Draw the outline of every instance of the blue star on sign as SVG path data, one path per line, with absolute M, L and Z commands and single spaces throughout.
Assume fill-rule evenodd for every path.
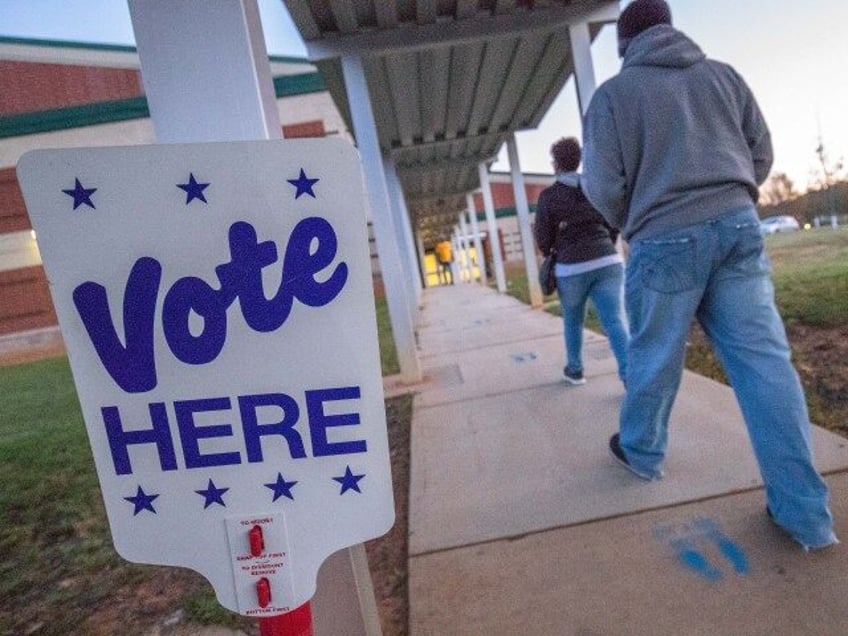
M 84 188 L 77 177 L 75 179 L 75 185 L 74 189 L 66 189 L 61 191 L 70 196 L 73 197 L 74 201 L 73 209 L 76 210 L 79 206 L 84 204 L 94 209 L 96 209 L 91 199 L 92 194 L 97 191 L 97 188 Z
M 295 199 L 297 199 L 303 194 L 307 194 L 312 197 L 317 198 L 313 190 L 313 185 L 319 181 L 319 178 L 309 179 L 301 167 L 299 177 L 296 179 L 288 179 L 287 182 L 296 187 Z
M 354 475 L 348 465 L 344 475 L 340 477 L 333 477 L 333 479 L 341 484 L 340 496 L 348 490 L 353 490 L 359 493 L 361 493 L 358 482 L 365 476 L 364 474 L 360 475 Z
M 220 504 L 222 506 L 227 507 L 223 500 L 223 494 L 227 492 L 230 488 L 217 488 L 210 477 L 206 490 L 195 490 L 196 493 L 205 497 L 204 510 L 214 503 Z
M 186 205 L 188 205 L 195 197 L 205 203 L 208 203 L 202 191 L 211 184 L 207 183 L 201 183 L 197 182 L 192 172 L 191 174 L 188 182 L 184 184 L 177 184 L 178 187 L 186 192 Z
M 146 494 L 139 484 L 136 496 L 128 497 L 124 497 L 124 499 L 134 504 L 134 509 L 133 516 L 144 510 L 148 510 L 156 515 L 156 511 L 151 503 L 160 496 L 157 494 Z
M 272 502 L 283 496 L 284 496 L 292 500 L 295 500 L 291 492 L 292 487 L 298 483 L 297 481 L 286 481 L 278 471 L 276 482 L 268 483 L 264 484 L 266 488 L 272 489 L 274 493 Z

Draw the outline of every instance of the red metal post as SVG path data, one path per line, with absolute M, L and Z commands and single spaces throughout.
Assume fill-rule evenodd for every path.
M 294 610 L 285 614 L 268 617 L 259 618 L 260 636 L 313 636 L 312 616 L 310 602 L 307 602 Z

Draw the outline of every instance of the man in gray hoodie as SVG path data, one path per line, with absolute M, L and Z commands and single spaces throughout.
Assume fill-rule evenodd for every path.
M 620 432 L 609 440 L 612 457 L 643 479 L 660 479 L 667 448 L 668 418 L 681 380 L 687 336 L 693 319 L 698 318 L 721 360 L 737 396 L 765 485 L 767 513 L 803 547 L 824 547 L 837 542 L 828 505 L 828 488 L 813 466 L 809 419 L 800 381 L 790 361 L 790 351 L 780 315 L 776 308 L 769 266 L 754 205 L 773 158 L 769 131 L 752 93 L 738 73 L 728 65 L 708 59 L 693 41 L 672 26 L 671 11 L 664 0 L 636 0 L 621 13 L 618 23 L 619 53 L 623 59 L 621 72 L 597 88 L 584 120 L 584 174 L 580 185 L 591 202 L 630 244 L 624 293 L 632 336 L 628 350 L 627 391 L 620 414 Z

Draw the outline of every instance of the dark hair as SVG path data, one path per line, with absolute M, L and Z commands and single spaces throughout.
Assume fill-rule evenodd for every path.
M 661 24 L 672 25 L 672 19 L 670 7 L 665 0 L 635 0 L 622 11 L 617 22 L 617 31 L 619 54 L 622 58 L 631 39 L 649 28 Z
M 550 150 L 554 163 L 555 170 L 558 172 L 568 172 L 575 171 L 580 164 L 581 156 L 581 150 L 580 145 L 576 138 L 572 137 L 561 138 L 552 145 Z

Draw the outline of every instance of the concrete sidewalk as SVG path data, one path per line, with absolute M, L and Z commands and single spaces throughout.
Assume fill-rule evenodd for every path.
M 672 415 L 671 440 L 664 481 L 645 483 L 611 461 L 606 442 L 615 430 L 623 390 L 605 339 L 587 332 L 584 352 L 588 384 L 571 388 L 561 380 L 564 352 L 561 319 L 479 286 L 461 285 L 426 290 L 418 343 L 427 381 L 416 389 L 412 429 L 409 562 L 412 635 L 529 635 L 848 634 L 848 548 L 841 546 L 807 554 L 766 519 L 760 475 L 731 389 L 687 371 Z M 831 487 L 837 534 L 848 541 L 848 440 L 815 427 L 816 462 Z
M 55 326 L 18 333 L 4 335 L 0 335 L 0 366 L 14 365 L 62 355 L 66 352 L 63 339 L 59 327 Z

